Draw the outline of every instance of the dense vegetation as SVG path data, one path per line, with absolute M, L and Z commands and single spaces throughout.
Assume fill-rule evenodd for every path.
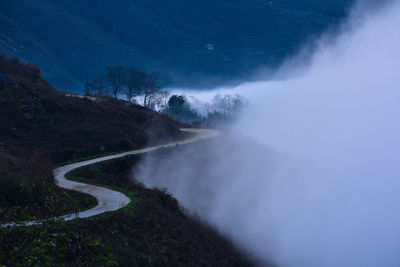
M 172 0 L 166 1 L 144 0 L 85 0 L 81 1 L 61 0 L 1 0 L 0 8 L 0 51 L 9 55 L 21 57 L 26 61 L 41 65 L 47 80 L 61 89 L 81 90 L 87 79 L 92 80 L 99 76 L 108 65 L 124 64 L 147 71 L 159 73 L 165 85 L 178 86 L 197 86 L 210 85 L 228 80 L 240 79 L 260 67 L 272 68 L 292 54 L 303 44 L 326 30 L 339 24 L 346 15 L 348 8 L 355 0 L 281 0 L 277 1 L 219 0 Z

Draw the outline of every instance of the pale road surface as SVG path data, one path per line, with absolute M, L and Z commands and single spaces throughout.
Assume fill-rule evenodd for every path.
M 163 145 L 155 146 L 123 153 L 102 157 L 84 161 L 66 165 L 53 170 L 56 185 L 62 188 L 90 194 L 96 198 L 98 202 L 97 206 L 91 209 L 77 213 L 70 214 L 54 218 L 57 219 L 62 219 L 69 221 L 78 218 L 86 218 L 98 215 L 103 213 L 120 209 L 126 206 L 130 203 L 130 198 L 120 192 L 98 186 L 67 180 L 65 176 L 67 173 L 75 169 L 97 163 L 110 160 L 124 157 L 130 155 L 140 154 L 157 150 L 162 148 L 173 147 L 179 145 L 183 145 L 196 142 L 205 139 L 213 138 L 218 136 L 219 132 L 215 130 L 203 129 L 180 129 L 184 132 L 197 134 L 195 136 L 181 141 L 173 142 Z M 31 221 L 20 224 L 10 223 L 1 225 L 2 228 L 9 226 L 25 225 L 28 226 L 42 223 L 42 221 Z

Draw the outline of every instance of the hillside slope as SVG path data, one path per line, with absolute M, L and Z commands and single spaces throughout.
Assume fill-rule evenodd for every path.
M 97 204 L 95 199 L 77 192 L 64 190 L 55 186 L 52 170 L 53 164 L 70 159 L 137 147 L 182 138 L 178 123 L 153 111 L 120 101 L 105 98 L 96 100 L 73 98 L 56 91 L 42 79 L 39 68 L 22 64 L 17 60 L 11 60 L 0 56 L 0 223 L 24 220 L 34 220 L 72 213 L 91 208 Z M 122 191 L 133 200 L 128 206 L 120 210 L 85 219 L 63 222 L 50 221 L 30 227 L 18 227 L 0 228 L 0 266 L 178 266 L 253 266 L 252 262 L 217 232 L 185 213 L 173 197 L 157 190 L 149 190 L 131 180 L 131 166 L 141 161 L 140 154 L 84 167 L 75 170 L 70 177 Z
M 60 88 L 77 89 L 88 79 L 92 79 L 98 76 L 106 66 L 121 63 L 145 70 L 158 72 L 162 77 L 164 85 L 184 86 L 194 86 L 214 84 L 234 78 L 238 79 L 263 66 L 274 67 L 311 38 L 336 25 L 345 17 L 347 10 L 354 0 L 337 0 L 317 1 L 309 0 L 251 1 L 171 0 L 165 1 L 145 0 L 118 0 L 114 1 L 96 0 L 73 1 L 65 0 L 2 0 L 0 4 L 0 51 L 11 56 L 18 56 L 27 61 L 37 63 L 43 70 L 45 78 Z
M 0 73 L 6 73 L 11 77 L 11 81 L 0 88 L 0 139 L 1 147 L 18 155 L 39 150 L 48 155 L 56 162 L 75 159 L 101 153 L 113 152 L 125 149 L 134 149 L 149 144 L 182 137 L 178 124 L 167 117 L 140 106 L 106 98 L 98 98 L 97 101 L 68 97 L 52 88 L 48 83 L 43 80 L 39 69 L 28 65 L 24 65 L 15 60 L 10 60 L 4 57 L 0 57 Z
M 94 101 L 83 99 L 68 97 L 54 89 L 41 78 L 40 68 L 22 64 L 17 60 L 12 60 L 0 55 L 0 186 L 1 190 L 0 199 L 0 222 L 12 219 L 20 219 L 29 220 L 33 216 L 45 217 L 59 215 L 84 209 L 93 206 L 95 200 L 73 192 L 68 192 L 55 187 L 52 171 L 54 165 L 70 160 L 123 150 L 129 150 L 153 144 L 181 138 L 180 125 L 172 120 L 155 112 L 136 105 L 128 104 L 124 102 L 105 98 Z

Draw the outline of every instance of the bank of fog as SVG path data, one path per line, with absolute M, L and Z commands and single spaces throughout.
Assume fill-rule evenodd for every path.
M 347 26 L 347 30 L 335 39 L 321 43 L 320 49 L 312 56 L 310 66 L 302 72 L 302 76 L 283 82 L 262 82 L 241 85 L 233 90 L 245 93 L 251 104 L 240 120 L 231 128 L 232 134 L 204 143 L 180 148 L 171 153 L 149 156 L 135 173 L 136 177 L 149 187 L 167 188 L 184 206 L 218 228 L 242 247 L 266 261 L 274 262 L 282 266 L 364 266 L 400 266 L 400 214 L 397 207 L 400 202 L 400 127 L 398 120 L 400 113 L 400 33 L 400 3 L 393 1 L 386 7 L 366 16 L 357 13 Z

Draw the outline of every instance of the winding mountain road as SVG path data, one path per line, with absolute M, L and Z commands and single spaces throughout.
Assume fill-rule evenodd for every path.
M 120 158 L 131 155 L 135 155 L 149 152 L 164 148 L 193 143 L 205 139 L 213 138 L 218 136 L 219 132 L 215 130 L 203 129 L 191 129 L 181 129 L 181 131 L 189 133 L 196 134 L 195 136 L 184 140 L 137 150 L 97 158 L 80 162 L 70 164 L 54 169 L 54 175 L 57 186 L 67 189 L 89 194 L 95 197 L 98 202 L 97 206 L 91 209 L 77 213 L 68 214 L 63 216 L 57 217 L 54 219 L 62 219 L 69 221 L 78 218 L 87 218 L 111 211 L 115 211 L 128 205 L 131 201 L 129 197 L 122 193 L 117 191 L 98 186 L 67 180 L 65 176 L 68 172 L 78 168 L 109 160 Z M 29 221 L 21 224 L 11 223 L 1 225 L 2 228 L 9 226 L 18 226 L 23 225 L 27 226 L 40 224 L 44 221 Z

